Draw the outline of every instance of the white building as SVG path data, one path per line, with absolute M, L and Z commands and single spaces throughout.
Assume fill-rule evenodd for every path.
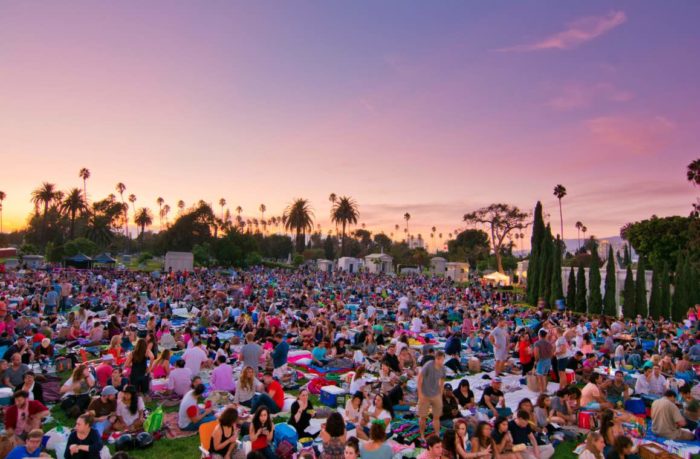
M 355 273 L 359 272 L 362 266 L 362 260 L 352 257 L 340 257 L 337 262 L 337 269 L 341 271 L 351 273 Z
M 324 259 L 318 259 L 316 262 L 317 268 L 319 271 L 327 273 L 332 273 L 334 265 L 333 261 Z
M 166 253 L 164 266 L 166 272 L 170 270 L 175 272 L 180 271 L 192 271 L 194 266 L 194 258 L 192 252 L 178 252 L 170 251 Z
M 376 274 L 383 273 L 393 273 L 393 258 L 389 255 L 383 253 L 366 255 L 364 265 L 367 271 L 367 272 Z
M 434 257 L 430 259 L 430 271 L 432 275 L 445 275 L 447 262 L 445 258 L 441 257 Z
M 466 262 L 448 262 L 445 266 L 445 277 L 449 278 L 455 282 L 466 282 L 469 280 L 469 276 L 470 264 Z

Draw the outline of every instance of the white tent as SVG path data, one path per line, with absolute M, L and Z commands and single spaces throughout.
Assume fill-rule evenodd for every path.
M 511 280 L 509 276 L 508 276 L 497 271 L 483 276 L 482 279 L 489 283 L 502 285 L 507 286 L 511 284 Z

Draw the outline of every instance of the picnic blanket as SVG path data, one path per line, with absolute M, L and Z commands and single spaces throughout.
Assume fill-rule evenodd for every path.
M 178 412 L 172 412 L 170 413 L 165 413 L 163 420 L 163 426 L 167 438 L 173 440 L 171 439 L 185 438 L 197 435 L 199 433 L 195 431 L 185 431 L 179 428 L 178 423 Z

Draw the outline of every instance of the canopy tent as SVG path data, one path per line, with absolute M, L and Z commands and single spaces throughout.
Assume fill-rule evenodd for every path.
M 510 277 L 504 274 L 500 273 L 498 271 L 482 276 L 482 280 L 489 283 L 496 285 L 498 284 L 502 285 L 507 286 L 511 285 L 511 281 Z
M 72 267 L 80 269 L 89 269 L 92 263 L 92 259 L 86 255 L 81 253 L 79 253 L 71 257 L 66 258 L 64 261 L 64 265 L 67 267 Z
M 103 253 L 98 255 L 92 259 L 92 262 L 96 264 L 116 264 L 116 260 L 113 258 L 107 253 Z

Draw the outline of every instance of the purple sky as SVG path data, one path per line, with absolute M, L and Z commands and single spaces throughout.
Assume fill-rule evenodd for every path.
M 0 8 L 0 189 L 8 193 L 4 206 L 5 228 L 24 225 L 31 190 L 47 179 L 63 189 L 81 185 L 78 168 L 90 167 L 89 198 L 103 198 L 121 180 L 138 197 L 137 206 L 156 208 L 155 198 L 162 195 L 174 209 L 176 200 L 217 202 L 221 196 L 253 217 L 260 203 L 266 203 L 269 215 L 278 215 L 294 197 L 310 198 L 317 218 L 327 231 L 330 192 L 354 196 L 368 229 L 389 231 L 410 211 L 412 232 L 428 237 L 430 225 L 445 234 L 462 226 L 462 214 L 495 201 L 508 202 L 530 210 L 540 198 L 558 229 L 559 220 L 552 189 L 559 182 L 570 191 L 564 202 L 565 236 L 575 237 L 574 222 L 581 219 L 595 236 L 614 236 L 625 222 L 656 215 L 687 214 L 697 193 L 684 179 L 685 165 L 698 156 L 700 124 L 700 3 L 694 1 L 654 2 L 377 1 L 251 2 L 4 2 Z

